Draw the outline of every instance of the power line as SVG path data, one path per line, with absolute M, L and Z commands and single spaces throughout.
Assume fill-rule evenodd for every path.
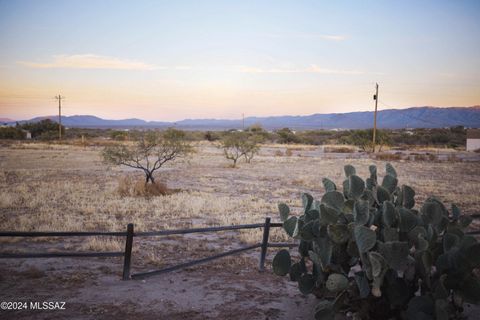
M 374 120 L 373 138 L 373 153 L 375 153 L 376 135 L 377 114 L 378 96 L 378 90 L 379 86 L 377 82 L 376 84 L 376 91 L 374 97 L 373 97 L 375 101 L 375 105 Z

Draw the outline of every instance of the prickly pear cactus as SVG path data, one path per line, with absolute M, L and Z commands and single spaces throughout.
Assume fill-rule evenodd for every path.
M 313 294 L 322 299 L 315 309 L 315 319 L 333 319 L 337 313 L 351 314 L 356 319 L 450 319 L 462 313 L 464 302 L 476 304 L 480 303 L 480 278 L 472 271 L 480 266 L 480 245 L 474 237 L 464 233 L 464 229 L 472 222 L 470 216 L 462 215 L 457 205 L 452 205 L 450 212 L 436 197 L 427 198 L 419 210 L 415 209 L 415 191 L 409 186 L 399 185 L 396 170 L 387 163 L 385 175 L 379 184 L 376 165 L 369 166 L 370 176 L 364 180 L 357 175 L 354 167 L 348 164 L 344 169 L 346 177 L 341 192 L 333 181 L 325 177 L 322 181 L 326 192 L 319 201 L 308 194 L 302 194 L 303 212 L 299 215 L 293 215 L 286 203 L 280 203 L 278 207 L 285 232 L 299 242 L 298 251 L 300 258 L 294 262 L 288 250 L 279 250 L 273 261 L 273 272 L 281 276 L 288 275 L 291 280 L 297 282 L 302 294 Z

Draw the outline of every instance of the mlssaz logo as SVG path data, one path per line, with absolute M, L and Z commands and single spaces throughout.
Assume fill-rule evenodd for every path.
M 65 310 L 65 302 L 30 302 L 30 309 L 35 310 Z

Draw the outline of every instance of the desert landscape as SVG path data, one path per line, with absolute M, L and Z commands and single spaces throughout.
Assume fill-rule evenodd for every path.
M 480 0 L 446 1 L 341 1 L 111 0 L 93 1 L 71 0 L 0 0 L 0 279 L 0 319 L 163 320 L 463 320 L 479 318 L 480 306 L 480 59 Z
M 367 175 L 369 164 L 377 164 L 380 174 L 386 162 L 372 159 L 363 153 L 323 153 L 321 147 L 301 145 L 262 145 L 259 154 L 248 164 L 243 161 L 234 169 L 213 142 L 199 142 L 194 145 L 195 153 L 168 165 L 157 173 L 157 179 L 176 192 L 168 195 L 152 197 L 125 195 L 125 188 L 144 181 L 141 172 L 105 164 L 101 156 L 101 147 L 64 144 L 16 142 L 3 144 L 0 150 L 1 178 L 0 208 L 3 231 L 125 231 L 127 223 L 135 223 L 135 231 L 151 231 L 169 229 L 260 223 L 269 215 L 275 223 L 279 221 L 277 204 L 284 201 L 294 210 L 301 211 L 300 193 L 308 192 L 318 199 L 325 193 L 321 179 L 327 176 L 339 185 L 343 179 L 343 166 L 350 163 L 356 167 L 360 176 Z M 82 319 L 109 319 L 117 316 L 128 319 L 227 319 L 311 319 L 316 297 L 301 295 L 295 282 L 271 274 L 271 261 L 278 248 L 268 248 L 266 272 L 258 272 L 259 249 L 181 270 L 140 280 L 121 281 L 122 258 L 4 259 L 0 260 L 1 276 L 0 288 L 4 299 L 51 301 L 65 301 L 67 310 L 34 312 L 22 310 L 2 312 L 2 318 L 21 319 L 77 318 Z M 480 161 L 411 161 L 401 160 L 392 162 L 398 172 L 400 183 L 412 186 L 417 192 L 416 200 L 420 205 L 429 195 L 436 195 L 447 205 L 455 203 L 467 214 L 479 213 Z M 261 230 L 250 230 L 141 238 L 134 239 L 132 268 L 133 272 L 149 271 L 251 244 L 260 243 L 262 235 Z M 14 253 L 28 252 L 91 251 L 124 251 L 124 237 L 51 238 L 2 238 L 2 251 Z M 283 230 L 271 229 L 270 242 L 290 241 Z

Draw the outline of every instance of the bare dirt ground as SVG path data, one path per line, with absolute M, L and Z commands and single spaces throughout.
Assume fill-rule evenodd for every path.
M 383 171 L 385 163 L 357 154 L 327 154 L 312 146 L 287 146 L 293 151 L 291 156 L 278 156 L 280 150 L 283 155 L 287 147 L 274 145 L 264 147 L 251 164 L 240 163 L 240 168 L 232 169 L 219 150 L 210 144 L 200 143 L 192 158 L 179 161 L 162 169 L 158 179 L 181 191 L 168 196 L 147 198 L 118 195 L 117 189 L 121 178 L 127 176 L 142 178 L 141 174 L 121 168 L 111 168 L 101 162 L 99 148 L 36 144 L 21 144 L 0 147 L 0 208 L 1 230 L 100 231 L 124 231 L 128 223 L 134 223 L 137 231 L 264 222 L 266 215 L 277 219 L 276 204 L 282 200 L 295 208 L 301 206 L 300 193 L 309 192 L 317 199 L 324 193 L 321 178 L 328 177 L 341 186 L 344 164 L 354 164 L 360 176 L 368 175 L 368 165 L 374 163 Z M 266 273 L 258 273 L 258 250 L 208 263 L 203 265 L 142 280 L 120 281 L 123 261 L 119 258 L 0 259 L 0 295 L 3 301 L 65 301 L 66 310 L 42 311 L 38 310 L 0 311 L 0 319 L 113 319 L 312 319 L 315 297 L 301 295 L 295 284 L 272 274 L 270 266 L 275 249 L 269 249 Z M 398 172 L 400 183 L 412 186 L 417 192 L 416 202 L 421 204 L 428 195 L 436 195 L 448 205 L 454 201 L 467 213 L 480 213 L 480 162 L 416 161 L 392 161 Z M 149 238 L 134 238 L 133 273 L 151 270 L 260 242 L 261 230 L 246 231 Z M 1 252 L 110 251 L 123 251 L 124 239 L 95 238 L 0 239 Z M 270 242 L 288 240 L 281 230 L 274 230 Z

